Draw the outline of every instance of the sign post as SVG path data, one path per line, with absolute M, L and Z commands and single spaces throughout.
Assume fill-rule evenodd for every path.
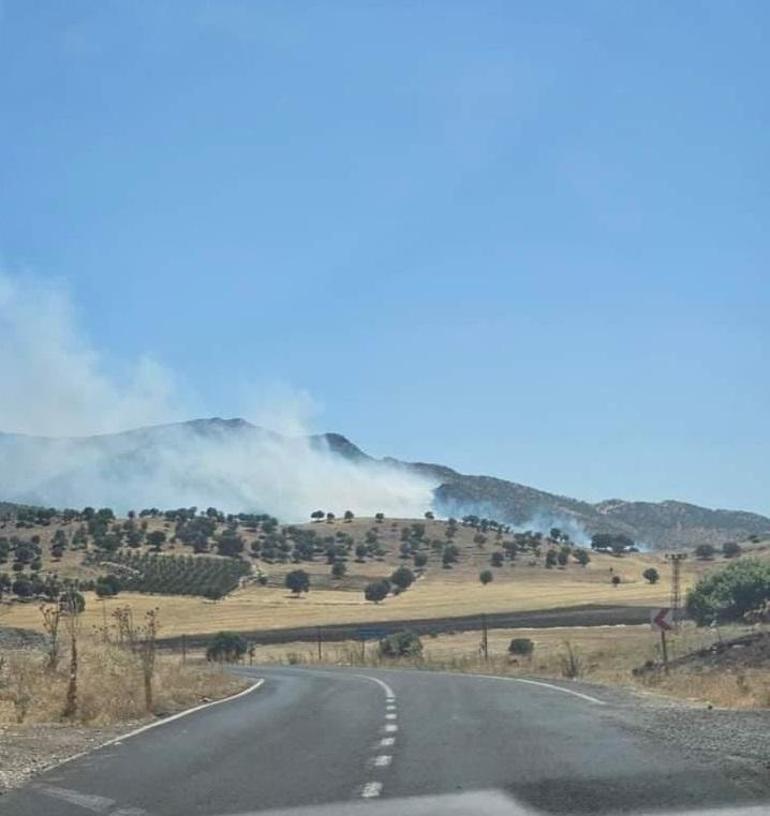
M 672 631 L 674 627 L 674 610 L 670 608 L 662 608 L 654 610 L 651 614 L 651 627 L 653 631 L 659 631 L 661 636 L 661 645 L 664 668 L 665 673 L 668 674 L 669 668 L 666 633 Z
M 356 636 L 361 642 L 362 652 L 361 657 L 362 663 L 365 663 L 366 649 L 366 640 L 379 640 L 387 636 L 388 632 L 385 628 L 369 627 L 367 628 L 360 628 L 356 630 Z

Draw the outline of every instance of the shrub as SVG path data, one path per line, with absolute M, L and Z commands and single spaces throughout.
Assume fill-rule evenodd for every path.
M 519 656 L 530 656 L 533 654 L 535 646 L 533 641 L 528 638 L 513 638 L 510 642 L 508 649 L 509 654 Z
M 564 643 L 565 649 L 564 653 L 560 656 L 561 670 L 562 676 L 569 679 L 575 679 L 582 676 L 584 668 L 582 660 L 569 642 Z
M 621 578 L 617 575 L 613 575 L 611 582 L 615 587 L 619 586 L 621 582 Z
M 491 570 L 484 570 L 480 572 L 479 577 L 480 582 L 484 585 L 486 585 L 493 581 L 493 574 Z
M 365 600 L 378 603 L 385 599 L 389 593 L 390 589 L 389 584 L 384 581 L 375 581 L 367 585 L 364 590 Z
M 246 652 L 248 647 L 246 640 L 236 632 L 220 631 L 214 636 L 213 640 L 206 650 L 206 657 L 208 661 L 231 662 L 236 662 L 241 659 Z
M 331 571 L 332 577 L 336 579 L 340 579 L 344 577 L 347 571 L 347 565 L 342 561 L 335 561 L 332 566 Z
M 426 553 L 416 553 L 414 556 L 414 563 L 415 567 L 420 568 L 426 566 L 428 559 Z
M 502 552 L 497 551 L 492 553 L 490 558 L 490 562 L 493 567 L 503 567 L 503 560 L 504 556 Z
M 725 620 L 736 620 L 742 618 L 746 613 L 759 608 L 770 599 L 770 564 L 753 559 L 743 559 L 727 566 L 724 570 L 705 576 L 688 592 L 686 605 L 688 613 L 700 625 L 710 624 L 714 619 Z
M 655 584 L 660 579 L 660 575 L 657 569 L 653 567 L 648 567 L 650 568 L 645 569 L 642 574 L 643 578 L 651 584 Z
M 380 641 L 379 646 L 379 653 L 381 657 L 395 658 L 400 657 L 419 657 L 422 653 L 422 644 L 418 635 L 411 631 L 406 630 L 392 634 Z

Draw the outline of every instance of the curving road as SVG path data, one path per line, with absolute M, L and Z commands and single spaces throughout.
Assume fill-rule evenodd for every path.
M 680 748 L 650 738 L 631 726 L 634 703 L 614 692 L 584 691 L 581 687 L 467 675 L 389 670 L 263 668 L 242 671 L 265 680 L 260 688 L 237 699 L 212 706 L 122 740 L 45 773 L 24 788 L 0 798 L 0 813 L 16 816 L 215 816 L 273 811 L 323 816 L 335 814 L 542 814 L 687 813 L 739 805 L 755 816 L 770 813 L 770 785 L 727 764 L 720 766 L 684 754 Z M 731 807 L 719 816 L 739 811 Z

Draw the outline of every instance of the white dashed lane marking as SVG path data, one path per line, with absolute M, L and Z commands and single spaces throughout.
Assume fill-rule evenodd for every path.
M 385 693 L 385 700 L 386 704 L 384 717 L 386 721 L 392 721 L 397 719 L 396 695 L 387 683 L 369 675 L 355 675 L 363 679 L 366 679 L 379 685 Z M 382 793 L 383 783 L 379 781 L 373 780 L 364 784 L 359 793 L 362 798 L 367 799 L 379 797 Z M 374 756 L 368 761 L 368 767 L 372 770 L 384 769 L 391 765 L 393 758 L 392 753 L 386 754 L 382 753 Z M 385 736 L 380 739 L 377 748 L 393 748 L 396 741 L 395 736 Z M 395 734 L 398 730 L 398 726 L 392 722 L 385 722 L 380 733 L 389 734 Z
M 379 796 L 382 790 L 382 782 L 373 781 L 365 784 L 362 790 L 361 795 L 362 798 L 375 798 Z

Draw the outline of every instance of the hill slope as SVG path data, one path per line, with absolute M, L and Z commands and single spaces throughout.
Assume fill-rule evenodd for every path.
M 290 439 L 239 419 L 212 418 L 91 437 L 58 439 L 0 433 L 0 500 L 60 506 L 110 505 L 121 511 L 142 506 L 215 506 L 234 511 L 262 511 L 276 513 L 288 521 L 302 520 L 316 507 L 370 514 L 383 509 L 388 515 L 417 516 L 430 507 L 442 515 L 480 514 L 519 527 L 545 530 L 552 526 L 563 528 L 578 542 L 599 531 L 624 533 L 650 547 L 688 546 L 770 534 L 770 519 L 757 514 L 730 510 L 715 510 L 675 501 L 657 503 L 610 500 L 594 504 L 493 477 L 461 474 L 444 465 L 372 458 L 340 433 Z

